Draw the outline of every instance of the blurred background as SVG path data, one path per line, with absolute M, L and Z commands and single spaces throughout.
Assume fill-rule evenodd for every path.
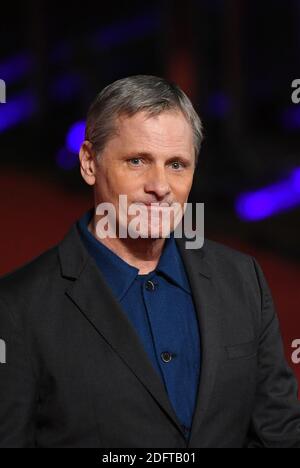
M 205 202 L 206 236 L 255 256 L 260 263 L 271 286 L 281 323 L 287 359 L 300 380 L 300 365 L 292 362 L 292 341 L 300 338 L 300 245 L 299 241 L 300 187 L 300 106 L 292 103 L 292 81 L 300 77 L 300 0 L 210 0 L 103 2 L 74 3 L 40 0 L 28 0 L 17 7 L 9 1 L 1 2 L 0 59 L 0 78 L 6 82 L 6 104 L 0 104 L 0 220 L 0 275 L 4 275 L 61 240 L 70 226 L 92 203 L 91 193 L 81 180 L 78 168 L 78 152 L 84 129 L 84 121 L 89 104 L 103 87 L 117 79 L 134 74 L 151 74 L 163 76 L 178 83 L 190 97 L 204 122 L 206 137 L 190 198 L 191 202 Z

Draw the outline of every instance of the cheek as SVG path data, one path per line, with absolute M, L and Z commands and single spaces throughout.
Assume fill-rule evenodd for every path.
M 133 174 L 127 174 L 123 172 L 119 174 L 111 182 L 113 186 L 114 191 L 118 194 L 125 194 L 129 195 L 134 194 L 142 188 L 143 188 L 144 183 L 144 179 L 140 177 L 138 177 Z
M 125 180 L 123 182 L 118 185 L 114 185 L 113 189 L 115 194 L 116 199 L 121 195 L 127 195 L 128 199 L 128 201 L 132 199 L 136 196 L 136 194 L 141 192 L 142 190 L 143 185 L 140 183 L 138 184 L 133 181 Z
M 188 178 L 183 178 L 180 180 L 177 179 L 173 181 L 171 186 L 172 188 L 173 193 L 175 194 L 177 198 L 183 201 L 184 201 L 188 198 L 192 185 L 192 181 L 193 181 L 190 177 Z

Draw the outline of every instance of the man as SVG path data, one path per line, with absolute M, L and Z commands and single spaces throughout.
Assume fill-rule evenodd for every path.
M 269 289 L 262 272 L 255 259 L 208 240 L 200 249 L 186 249 L 186 237 L 175 237 L 176 221 L 173 206 L 185 207 L 192 183 L 202 138 L 201 122 L 187 97 L 176 85 L 153 76 L 134 76 L 113 83 L 102 91 L 90 108 L 86 126 L 86 137 L 80 151 L 81 173 L 85 181 L 94 188 L 95 208 L 76 223 L 61 243 L 26 266 L 0 281 L 0 337 L 5 346 L 5 360 L 0 366 L 0 447 L 6 447 L 201 448 L 279 447 L 300 448 L 300 409 L 295 378 L 285 361 L 277 318 Z M 126 197 L 129 206 L 140 206 L 142 213 L 135 235 L 120 236 L 120 230 L 133 233 L 133 212 L 119 204 L 121 194 Z M 167 236 L 163 230 L 163 221 L 168 213 L 170 222 Z M 110 205 L 115 208 L 116 218 L 111 214 L 106 218 Z M 119 236 L 112 235 L 115 221 Z M 106 231 L 103 220 L 108 221 Z

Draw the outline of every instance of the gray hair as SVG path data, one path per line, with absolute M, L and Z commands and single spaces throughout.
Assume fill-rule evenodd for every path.
M 94 150 L 98 157 L 99 157 L 109 139 L 117 133 L 116 124 L 116 119 L 121 115 L 132 116 L 141 111 L 146 111 L 150 117 L 155 116 L 164 111 L 181 111 L 190 124 L 193 131 L 195 154 L 195 166 L 197 163 L 200 150 L 203 139 L 203 128 L 202 123 L 191 102 L 187 96 L 178 85 L 163 78 L 147 75 L 137 75 L 118 80 L 109 85 L 102 90 L 91 105 L 88 112 L 86 126 L 85 139 L 91 142 Z

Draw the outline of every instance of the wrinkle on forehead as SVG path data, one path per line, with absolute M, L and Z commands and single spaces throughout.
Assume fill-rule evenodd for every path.
M 118 133 L 115 138 L 119 139 L 125 147 L 136 143 L 142 147 L 155 150 L 161 149 L 165 149 L 173 151 L 178 151 L 190 154 L 193 149 L 193 135 L 191 127 L 182 112 L 176 111 L 165 111 L 153 117 L 146 112 L 140 112 L 131 117 L 124 115 L 120 116 L 117 121 Z

